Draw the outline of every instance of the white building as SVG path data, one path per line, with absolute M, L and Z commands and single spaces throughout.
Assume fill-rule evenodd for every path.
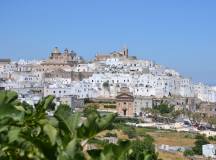
M 216 158 L 216 145 L 214 144 L 206 144 L 208 145 L 203 145 L 202 148 L 202 152 L 204 157 L 209 158 Z
M 61 66 L 60 74 L 52 74 L 52 76 L 43 76 L 49 74 L 49 70 L 53 73 L 53 69 L 50 70 L 49 64 L 45 70 L 41 64 L 43 61 L 29 61 L 21 60 L 0 66 L 0 78 L 6 81 L 1 85 L 8 89 L 30 88 L 37 85 L 44 86 L 44 95 L 51 94 L 60 97 L 70 94 L 71 95 L 76 95 L 80 98 L 95 98 L 99 97 L 106 98 L 113 98 L 117 96 L 117 92 L 119 92 L 121 87 L 128 87 L 133 96 L 139 96 L 148 97 L 152 96 L 159 98 L 172 96 L 187 97 L 196 97 L 205 102 L 216 102 L 216 88 L 200 83 L 194 85 L 191 79 L 183 77 L 175 70 L 167 68 L 152 61 L 144 60 L 138 60 L 134 58 L 117 56 L 107 56 L 109 57 L 102 60 L 85 63 L 83 61 L 69 68 Z M 71 72 L 81 73 L 82 72 L 94 72 L 91 77 L 78 81 L 73 81 L 71 77 Z M 57 64 L 57 68 L 53 68 L 55 72 L 59 69 Z

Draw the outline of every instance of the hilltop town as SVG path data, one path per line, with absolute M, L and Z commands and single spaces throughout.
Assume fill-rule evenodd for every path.
M 50 1 L 38 0 L 36 1 L 0 1 L 0 8 L 1 23 L 0 28 L 0 147 L 0 160 L 216 160 L 216 69 L 215 65 L 216 53 L 215 43 L 216 39 L 216 1 L 212 0 L 208 1 L 195 0 L 191 1 L 149 1 L 145 0 L 135 1 L 119 1 L 115 0 L 103 1 Z
M 216 114 L 216 89 L 213 87 L 202 84 L 203 83 L 196 84 L 189 78 L 184 77 L 176 71 L 156 63 L 153 61 L 137 59 L 135 56 L 131 56 L 127 48 L 117 51 L 112 52 L 107 54 L 99 53 L 90 61 L 86 61 L 80 56 L 73 51 L 66 49 L 62 52 L 56 47 L 51 51 L 49 59 L 38 61 L 29 61 L 25 60 L 13 61 L 9 59 L 0 59 L 0 71 L 1 89 L 17 91 L 20 99 L 34 105 L 41 97 L 49 95 L 54 95 L 57 101 L 68 103 L 71 107 L 78 108 L 83 107 L 83 103 L 84 99 L 100 101 L 111 101 L 116 102 L 116 107 L 111 109 L 115 111 L 120 115 L 129 117 L 142 116 L 145 108 L 150 108 L 154 105 L 162 101 L 175 106 L 176 109 L 186 108 L 191 111 L 203 112 L 212 115 Z M 110 108 L 103 108 L 105 110 Z

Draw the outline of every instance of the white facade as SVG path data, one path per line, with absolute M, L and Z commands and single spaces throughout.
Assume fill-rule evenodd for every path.
M 196 96 L 203 101 L 210 102 L 216 102 L 216 92 L 214 88 L 208 86 L 201 83 L 194 85 L 195 95 Z
M 202 148 L 203 156 L 209 158 L 216 158 L 216 145 L 212 144 L 206 144 L 208 145 L 203 145 Z
M 187 97 L 196 97 L 207 102 L 216 102 L 216 91 L 215 87 L 211 87 L 200 83 L 198 84 L 193 84 L 192 80 L 188 78 L 182 77 L 179 73 L 172 69 L 167 68 L 152 61 L 120 58 L 116 57 L 117 58 L 110 58 L 105 61 L 95 61 L 87 63 L 78 64 L 77 66 L 71 67 L 70 71 L 77 72 L 93 72 L 92 76 L 81 81 L 75 81 L 73 82 L 69 76 L 65 77 L 60 77 L 44 78 L 44 73 L 48 71 L 42 69 L 40 65 L 42 61 L 28 61 L 22 60 L 8 64 L 0 68 L 0 78 L 5 78 L 6 80 L 3 85 L 6 89 L 21 88 L 25 88 L 39 85 L 40 86 L 44 86 L 44 95 L 51 94 L 60 97 L 66 94 L 76 95 L 80 98 L 95 98 L 99 97 L 106 98 L 115 98 L 121 87 L 128 87 L 134 96 L 143 96 L 147 97 L 151 96 L 160 97 L 176 96 Z M 108 83 L 108 86 L 103 85 Z M 64 69 L 67 70 L 66 66 Z

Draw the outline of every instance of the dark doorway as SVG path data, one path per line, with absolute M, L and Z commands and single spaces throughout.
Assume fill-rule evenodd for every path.
M 139 116 L 142 117 L 143 113 L 141 112 L 140 111 Z
M 127 109 L 123 109 L 123 115 L 126 116 Z

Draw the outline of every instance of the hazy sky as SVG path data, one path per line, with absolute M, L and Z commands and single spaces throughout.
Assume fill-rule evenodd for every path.
M 175 69 L 185 76 L 190 77 L 195 81 L 200 81 L 211 84 L 216 84 L 216 68 L 215 64 L 216 56 L 216 0 L 117 0 L 21 0 L 0 0 L 0 58 L 11 58 L 16 60 L 20 58 L 29 59 L 39 59 L 48 57 L 49 54 L 53 47 L 57 46 L 62 50 L 67 47 L 74 50 L 85 58 L 89 59 L 94 57 L 97 52 L 108 52 L 119 49 L 126 45 L 129 47 L 129 53 L 143 59 L 150 59 L 171 68 Z

